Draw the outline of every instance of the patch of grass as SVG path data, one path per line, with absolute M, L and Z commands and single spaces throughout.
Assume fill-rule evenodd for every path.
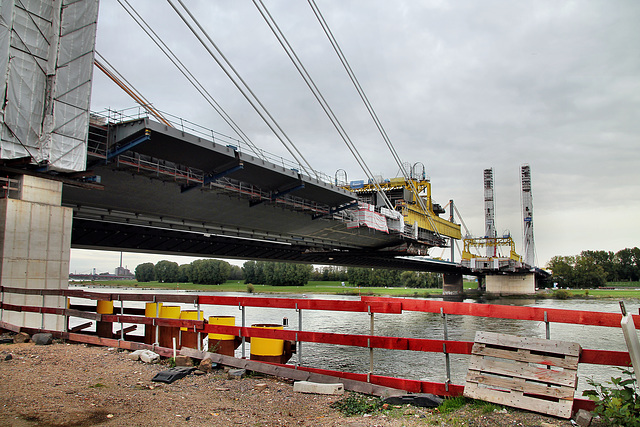
M 254 285 L 254 292 L 266 294 L 321 294 L 389 296 L 426 298 L 433 297 L 440 297 L 442 293 L 442 288 L 412 288 L 396 287 L 392 288 L 376 287 L 357 287 L 347 284 L 343 287 L 339 281 L 310 281 L 306 286 L 282 286 Z M 71 282 L 78 285 L 138 288 L 151 288 L 172 290 L 233 292 L 248 293 L 247 284 L 240 280 L 230 280 L 220 285 L 206 285 L 187 283 L 138 282 L 134 280 L 117 281 L 113 280 L 104 280 L 106 281 Z M 588 297 L 583 289 L 577 289 L 561 290 L 568 292 L 567 298 L 611 298 L 640 299 L 640 282 L 611 282 L 606 285 L 620 289 L 589 289 Z M 467 297 L 475 297 L 477 282 L 465 282 L 464 286 Z M 536 298 L 555 298 L 555 294 L 538 293 Z M 499 295 L 485 294 L 481 296 L 486 300 L 497 299 Z
M 89 385 L 89 388 L 100 388 L 107 387 L 106 385 L 99 382 L 98 383 L 91 385 Z
M 330 406 L 347 416 L 352 416 L 370 414 L 381 411 L 383 404 L 381 398 L 354 393 L 346 397 L 331 404 Z
M 466 290 L 478 289 L 478 282 L 476 281 L 464 281 L 463 284 L 463 288 Z
M 466 398 L 462 396 L 453 397 L 447 398 L 443 401 L 441 405 L 438 406 L 438 411 L 442 414 L 453 412 L 461 408 L 473 400 Z
M 481 410 L 483 414 L 487 414 L 502 410 L 504 408 L 500 405 L 480 400 L 474 400 L 471 404 L 472 407 L 477 408 Z
M 622 288 L 640 288 L 640 281 L 628 281 L 626 282 L 609 282 L 608 281 L 607 286 L 611 287 Z

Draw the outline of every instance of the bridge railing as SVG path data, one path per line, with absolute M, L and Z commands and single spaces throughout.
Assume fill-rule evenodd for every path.
M 447 359 L 450 354 L 471 355 L 473 342 L 464 341 L 384 336 L 375 335 L 373 327 L 375 314 L 400 314 L 404 311 L 439 313 L 446 323 L 446 315 L 457 315 L 545 322 L 548 338 L 550 322 L 620 328 L 621 314 L 534 307 L 523 307 L 399 298 L 363 297 L 355 301 L 337 300 L 198 295 L 194 294 L 109 293 L 93 292 L 78 289 L 56 290 L 1 287 L 0 328 L 33 332 L 38 328 L 19 328 L 4 321 L 6 311 L 35 313 L 65 316 L 69 317 L 121 324 L 119 339 L 100 338 L 90 334 L 67 329 L 63 332 L 53 332 L 60 337 L 74 341 L 113 346 L 130 349 L 150 348 L 165 356 L 173 354 L 171 349 L 130 341 L 133 337 L 126 335 L 126 324 L 154 326 L 186 327 L 195 332 L 233 335 L 237 337 L 255 337 L 288 340 L 303 343 L 314 343 L 369 348 L 371 361 L 375 349 L 402 350 L 443 354 Z M 296 309 L 301 317 L 304 311 L 313 310 L 359 313 L 368 313 L 371 317 L 371 334 L 366 335 L 296 330 L 278 330 L 247 327 L 244 321 L 245 310 L 250 307 Z M 143 316 L 144 309 L 123 307 L 125 302 L 169 302 L 195 305 L 199 312 L 202 305 L 235 307 L 241 309 L 243 322 L 241 326 L 208 325 L 204 320 L 178 320 Z M 465 386 L 449 382 L 450 373 L 446 372 L 446 381 L 442 383 L 374 374 L 372 362 L 368 373 L 359 373 L 330 370 L 303 366 L 300 359 L 295 369 L 414 392 L 453 396 L 462 394 Z M 619 366 L 630 367 L 630 353 L 623 351 L 583 349 L 579 359 L 580 364 Z M 114 301 L 114 314 L 98 314 L 92 306 L 44 307 L 45 295 L 59 295 L 96 301 Z M 43 306 L 31 306 L 10 304 L 5 301 L 8 294 L 42 295 Z M 574 409 L 593 409 L 593 402 L 582 399 L 574 399 Z M 633 316 L 636 322 L 640 316 Z
M 241 140 L 211 129 L 205 127 L 166 112 L 158 111 L 174 128 L 211 141 L 217 144 L 234 147 L 238 152 L 251 155 L 280 166 L 284 168 L 299 171 L 305 170 L 300 164 L 246 143 Z M 120 110 L 113 110 L 109 109 L 99 112 L 93 112 L 92 115 L 97 118 L 102 118 L 109 123 L 117 123 L 145 118 L 149 118 L 149 113 L 141 106 Z M 313 177 L 330 184 L 335 184 L 330 176 L 317 170 L 313 170 Z

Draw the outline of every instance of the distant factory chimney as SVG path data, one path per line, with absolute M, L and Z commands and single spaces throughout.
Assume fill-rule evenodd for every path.
M 533 207 L 531 187 L 531 178 L 530 167 L 527 163 L 521 166 L 522 207 L 523 209 L 524 233 L 523 243 L 524 245 L 524 263 L 531 267 L 535 267 L 535 252 L 533 228 Z
M 485 237 L 489 238 L 493 238 L 497 237 L 495 225 L 494 189 L 493 168 L 484 170 L 484 192 L 485 214 Z M 487 245 L 487 257 L 494 257 L 496 254 L 496 245 Z

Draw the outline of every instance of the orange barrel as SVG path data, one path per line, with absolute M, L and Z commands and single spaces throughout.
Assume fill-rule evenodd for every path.
M 208 351 L 229 356 L 234 356 L 236 346 L 235 343 L 235 336 L 226 334 L 208 333 L 209 343 L 209 347 Z M 207 322 L 211 325 L 235 326 L 235 316 L 210 316 Z
M 176 348 L 180 349 L 179 341 L 180 327 L 164 326 L 159 326 L 159 337 L 158 339 L 160 347 L 173 348 L 173 337 L 176 341 Z M 162 306 L 160 309 L 160 317 L 168 319 L 179 319 L 181 310 L 180 306 Z
M 180 330 L 180 343 L 181 347 L 187 347 L 197 349 L 198 343 L 198 333 L 193 331 L 193 328 L 181 327 Z M 180 319 L 189 320 L 203 320 L 203 311 L 198 312 L 197 310 L 185 310 L 180 313 Z
M 280 363 L 284 350 L 284 340 L 255 337 L 251 337 L 250 354 L 250 359 L 275 363 Z M 282 330 L 284 326 L 277 324 L 255 324 L 250 327 L 258 328 Z
M 96 321 L 96 332 L 99 337 L 108 338 L 113 338 L 113 324 L 110 322 L 100 321 Z M 113 301 L 106 301 L 98 300 L 97 305 L 96 312 L 99 314 L 113 314 Z
M 154 317 L 159 317 L 159 309 L 161 309 L 163 303 L 146 303 L 145 308 L 145 317 L 156 318 Z M 156 341 L 156 325 L 145 325 L 145 334 L 144 343 L 149 344 L 154 344 Z M 159 308 L 156 307 L 159 305 Z

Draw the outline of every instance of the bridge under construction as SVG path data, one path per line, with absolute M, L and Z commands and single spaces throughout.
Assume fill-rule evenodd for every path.
M 425 256 L 430 247 L 444 245 L 452 238 L 460 238 L 460 226 L 438 217 L 431 208 L 422 222 L 405 223 L 402 208 L 415 214 L 416 208 L 406 208 L 416 204 L 404 181 L 394 182 L 387 192 L 400 192 L 394 199 L 400 210 L 390 211 L 359 200 L 357 193 L 241 151 L 239 147 L 202 138 L 146 118 L 110 122 L 107 118 L 94 116 L 89 135 L 87 171 L 81 179 L 92 182 L 91 189 L 81 185 L 65 185 L 62 194 L 62 205 L 73 209 L 72 246 L 79 248 L 105 249 L 208 256 L 396 268 L 436 271 L 459 271 L 460 267 L 453 264 L 403 258 L 412 255 Z M 429 182 L 423 181 L 421 186 L 430 186 Z
M 68 283 L 70 247 L 171 254 L 298 262 L 442 272 L 446 287 L 462 293 L 462 273 L 483 274 L 463 265 L 425 258 L 430 248 L 451 246 L 463 236 L 451 213 L 449 219 L 439 218 L 446 211 L 431 199 L 431 181 L 403 163 L 334 39 L 330 40 L 400 170 L 399 177 L 383 178 L 373 174 L 296 55 L 289 56 L 366 176 L 362 181 L 338 182 L 315 171 L 219 50 L 200 23 L 182 2 L 183 13 L 170 1 L 171 5 L 293 157 L 293 163 L 269 155 L 254 145 L 187 70 L 181 70 L 237 134 L 239 140 L 180 122 L 171 122 L 125 84 L 108 65 L 96 60 L 95 41 L 99 0 L 66 2 L 30 1 L 26 6 L 19 0 L 4 2 L 0 11 L 0 69 L 5 100 L 0 108 L 0 164 L 3 186 L 0 208 L 2 257 L 0 283 L 28 289 L 65 289 Z M 139 117 L 91 114 L 90 99 L 94 63 L 132 96 L 147 112 Z M 269 24 L 285 49 L 292 49 L 274 24 Z M 64 300 L 42 295 L 46 303 L 63 306 Z M 175 56 L 161 40 L 154 40 L 167 56 Z M 10 302 L 29 305 L 31 295 Z M 178 69 L 183 64 L 171 58 Z M 204 34 L 196 35 L 195 25 Z M 53 315 L 53 323 L 62 321 Z

